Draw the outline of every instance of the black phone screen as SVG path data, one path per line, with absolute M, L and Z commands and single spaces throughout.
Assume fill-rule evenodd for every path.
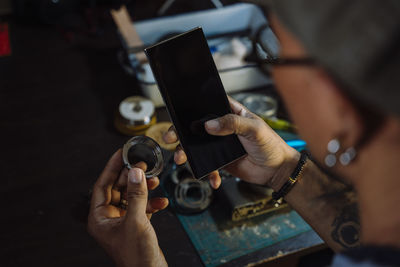
M 201 178 L 212 172 L 245 155 L 245 151 L 236 135 L 222 136 L 211 136 L 205 130 L 204 121 L 231 113 L 231 108 L 205 37 L 201 28 L 197 28 L 145 49 L 149 62 L 172 121 L 175 127 L 182 146 L 187 155 L 190 166 L 196 178 Z

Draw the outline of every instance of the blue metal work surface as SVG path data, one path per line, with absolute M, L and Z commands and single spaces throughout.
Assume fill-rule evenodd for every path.
M 284 240 L 291 238 L 308 231 L 312 231 L 310 226 L 294 211 L 290 211 L 286 213 L 273 215 L 272 216 L 266 215 L 248 221 L 228 229 L 220 229 L 217 222 L 213 217 L 209 209 L 204 212 L 196 215 L 177 215 L 184 228 L 201 258 L 205 266 L 216 266 L 230 261 L 234 259 L 272 245 Z

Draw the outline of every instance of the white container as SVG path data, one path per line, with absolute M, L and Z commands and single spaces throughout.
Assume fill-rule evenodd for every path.
M 236 4 L 222 8 L 190 13 L 169 17 L 164 17 L 135 23 L 136 29 L 140 37 L 145 44 L 154 44 L 162 37 L 172 33 L 179 33 L 184 32 L 199 26 L 202 27 L 206 37 L 220 35 L 226 33 L 245 31 L 247 30 L 253 33 L 261 26 L 268 23 L 262 12 L 257 6 L 250 4 Z M 239 68 L 227 71 L 220 72 L 220 76 L 226 92 L 230 93 L 267 85 L 272 83 L 270 79 L 266 76 L 256 67 L 249 67 L 245 68 Z M 142 71 L 136 73 L 144 95 L 153 101 L 156 107 L 164 106 L 162 98 L 160 94 L 149 64 L 141 65 Z M 271 42 L 276 42 L 275 36 L 271 33 Z

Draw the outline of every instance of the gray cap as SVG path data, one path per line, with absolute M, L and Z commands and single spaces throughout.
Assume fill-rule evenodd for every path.
M 330 0 L 326 1 L 316 0 L 265 0 L 266 4 L 270 6 L 282 23 L 290 31 L 302 42 L 308 53 L 312 57 L 331 73 L 345 88 L 352 95 L 363 102 L 386 113 L 400 115 L 400 0 Z

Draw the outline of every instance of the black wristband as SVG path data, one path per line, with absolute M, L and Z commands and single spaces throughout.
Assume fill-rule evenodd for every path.
M 297 181 L 300 174 L 301 174 L 308 157 L 308 154 L 306 150 L 302 150 L 304 151 L 301 151 L 301 155 L 297 165 L 293 172 L 289 177 L 288 181 L 282 186 L 278 192 L 273 192 L 272 194 L 272 198 L 275 202 L 275 206 L 280 206 L 278 205 L 282 204 L 283 198 L 293 187 Z

